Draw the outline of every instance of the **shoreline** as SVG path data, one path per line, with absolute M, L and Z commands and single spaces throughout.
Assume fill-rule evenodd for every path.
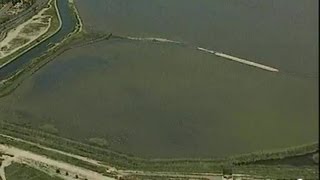
M 83 26 L 84 28 L 84 26 L 81 18 L 77 8 L 76 7 L 75 0 L 69 0 L 69 2 L 72 6 L 73 10 L 76 15 L 77 20 L 79 27 L 79 32 L 85 31 L 84 30 Z
M 0 122 L 0 126 L 4 130 L 0 135 L 0 141 L 4 144 L 47 156 L 52 159 L 61 160 L 70 155 L 74 158 L 66 163 L 77 165 L 81 167 L 87 168 L 106 175 L 115 175 L 115 173 L 119 173 L 123 175 L 139 176 L 145 174 L 149 175 L 182 174 L 186 175 L 197 174 L 203 176 L 210 174 L 223 174 L 223 169 L 227 169 L 231 168 L 234 176 L 246 176 L 271 178 L 280 177 L 284 178 L 283 174 L 278 173 L 286 170 L 294 174 L 286 174 L 286 177 L 291 178 L 305 176 L 304 178 L 313 177 L 318 165 L 308 166 L 290 167 L 288 170 L 288 165 L 270 166 L 261 164 L 260 166 L 254 163 L 266 160 L 276 160 L 298 156 L 302 154 L 319 153 L 318 142 L 292 147 L 254 152 L 225 158 L 207 159 L 202 158 L 196 159 L 159 159 L 141 158 L 137 156 L 131 156 L 123 153 L 73 140 L 67 139 L 63 137 L 51 134 L 35 129 L 26 128 L 19 125 L 4 122 Z M 309 172 L 304 174 L 305 170 Z M 273 170 L 277 172 L 271 173 Z M 105 174 L 105 169 L 108 172 Z

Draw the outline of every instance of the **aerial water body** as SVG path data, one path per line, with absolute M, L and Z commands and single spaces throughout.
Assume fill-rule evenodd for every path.
M 27 80 L 12 94 L 0 100 L 0 118 L 31 125 L 36 128 L 49 124 L 56 128 L 62 136 L 87 142 L 91 138 L 102 138 L 106 140 L 110 148 L 119 151 L 145 157 L 193 157 L 218 157 L 268 149 L 280 148 L 307 143 L 317 140 L 318 124 L 317 84 L 313 81 L 296 78 L 280 73 L 272 73 L 229 61 L 191 48 L 170 44 L 134 41 L 111 40 L 69 51 L 58 57 Z
M 250 152 L 298 145 L 318 140 L 318 73 L 317 28 L 317 1 L 294 1 L 219 0 L 215 1 L 203 0 L 196 1 L 160 0 L 150 1 L 146 0 L 128 1 L 106 0 L 76 1 L 87 30 L 109 33 L 126 38 L 117 38 L 69 51 L 58 57 L 23 83 L 14 93 L 0 100 L 0 117 L 20 123 L 29 124 L 36 128 L 49 124 L 54 126 L 62 136 L 87 142 L 91 138 L 102 138 L 106 140 L 110 148 L 123 152 L 140 156 L 155 157 L 218 157 Z M 214 55 L 217 51 L 222 53 L 279 69 L 279 72 L 268 72 Z
M 318 78 L 318 0 L 303 1 L 297 0 L 283 0 L 279 1 L 275 0 L 268 1 L 250 0 L 231 0 L 227 1 L 221 0 L 214 1 L 206 0 L 197 1 L 193 0 L 179 1 L 181 0 L 157 0 L 153 1 L 143 0 L 134 1 L 126 0 L 121 1 L 111 0 L 96 0 L 90 1 L 82 0 L 78 0 L 78 5 L 86 26 L 89 30 L 96 31 L 111 32 L 117 35 L 145 38 L 152 37 L 156 37 L 190 44 L 196 47 L 201 47 L 207 49 L 250 60 L 254 62 L 270 66 L 297 77 L 301 77 Z

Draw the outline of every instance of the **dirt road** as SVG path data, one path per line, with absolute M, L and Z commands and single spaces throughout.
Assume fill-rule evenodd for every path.
M 6 156 L 6 158 L 2 157 L 6 161 L 4 165 L 0 169 L 0 173 L 1 177 L 5 175 L 5 172 L 1 170 L 3 167 L 10 165 L 11 162 L 23 163 L 46 173 L 50 175 L 55 175 L 68 180 L 75 179 L 76 174 L 79 179 L 102 180 L 110 180 L 115 178 L 107 177 L 103 175 L 93 171 L 64 162 L 51 159 L 45 156 L 41 155 L 17 148 L 1 144 L 0 145 L 0 153 L 13 156 Z M 7 138 L 15 141 L 28 144 L 46 150 L 61 154 L 87 162 L 105 168 L 107 172 L 118 175 L 119 177 L 134 176 L 157 177 L 175 179 L 197 179 L 216 180 L 220 180 L 224 179 L 222 174 L 208 173 L 195 173 L 167 172 L 157 172 L 141 171 L 131 170 L 117 169 L 110 166 L 103 165 L 103 164 L 96 160 L 66 152 L 36 144 L 32 142 L 9 136 L 4 134 L 0 134 L 0 138 L 1 137 Z M 238 180 L 245 179 L 257 179 L 246 175 L 234 175 L 233 177 Z M 55 173 L 58 168 L 60 172 L 59 174 Z M 70 176 L 64 176 L 67 171 Z
M 12 137 L 7 135 L 1 134 L 0 135 L 0 136 L 11 139 L 15 141 L 16 141 L 29 144 L 30 145 L 35 146 L 42 149 L 57 153 L 71 157 L 76 159 L 90 163 L 94 165 L 100 166 L 109 169 L 109 171 L 116 171 L 116 168 L 109 166 L 103 164 L 98 161 L 85 157 L 69 153 L 55 149 L 46 147 L 38 144 L 27 141 L 17 138 Z
M 107 177 L 103 175 L 93 171 L 79 167 L 63 162 L 51 159 L 44 156 L 40 155 L 27 151 L 13 147 L 11 147 L 4 145 L 0 145 L 0 152 L 11 155 L 14 157 L 9 157 L 5 159 L 2 163 L 1 169 L 0 170 L 1 174 L 1 178 L 5 180 L 5 175 L 4 168 L 9 165 L 10 165 L 11 162 L 23 163 L 29 165 L 42 171 L 45 171 L 52 175 L 58 168 L 60 172 L 64 172 L 62 171 L 68 172 L 69 176 L 66 176 L 61 173 L 62 174 L 55 174 L 58 176 L 64 179 L 74 179 L 75 175 L 78 175 L 78 177 L 85 178 L 92 180 L 113 180 L 114 178 Z

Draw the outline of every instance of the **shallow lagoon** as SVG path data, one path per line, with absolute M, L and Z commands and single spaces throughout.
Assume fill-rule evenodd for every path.
M 315 81 L 296 78 L 280 73 L 271 73 L 232 62 L 207 54 L 175 45 L 111 40 L 88 47 L 68 51 L 27 80 L 11 95 L 2 99 L 0 105 L 2 110 L 1 115 L 16 121 L 32 124 L 36 127 L 46 124 L 52 124 L 58 129 L 60 134 L 75 139 L 84 140 L 95 137 L 104 138 L 108 141 L 111 148 L 120 151 L 141 156 L 170 157 L 213 157 L 296 145 L 317 140 L 318 125 L 317 96 L 317 85 Z
M 97 137 L 106 139 L 112 149 L 140 156 L 151 157 L 214 157 L 298 145 L 318 140 L 318 59 L 317 42 L 318 36 L 317 1 L 288 0 L 278 1 L 235 0 L 199 1 L 156 0 L 152 1 L 78 0 L 78 6 L 87 28 L 91 31 L 111 32 L 116 35 L 142 37 L 158 37 L 170 39 L 227 53 L 279 68 L 281 73 L 272 73 L 230 61 L 186 47 L 167 43 L 143 42 L 114 39 L 64 53 L 28 79 L 12 94 L 0 100 L 0 118 L 32 125 L 36 127 L 49 123 L 59 130 L 60 135 L 79 140 L 84 140 Z

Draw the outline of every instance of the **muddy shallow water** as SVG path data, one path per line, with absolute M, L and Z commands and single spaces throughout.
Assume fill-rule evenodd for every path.
M 142 37 L 158 37 L 170 39 L 225 52 L 279 68 L 280 73 L 272 73 L 227 60 L 183 46 L 165 43 L 119 40 L 114 39 L 89 46 L 68 51 L 57 58 L 27 80 L 13 94 L 0 99 L 0 118 L 23 123 L 29 123 L 36 127 L 46 124 L 51 124 L 57 128 L 60 135 L 79 140 L 85 140 L 98 137 L 106 139 L 112 149 L 141 156 L 154 157 L 214 157 L 298 145 L 318 140 L 318 73 L 317 30 L 316 1 L 250 1 L 197 1 L 187 0 L 182 3 L 176 0 L 164 1 L 157 0 L 151 1 L 142 0 L 134 1 L 94 0 L 90 1 L 78 0 L 77 3 L 86 26 L 91 31 L 112 32 L 116 35 Z
M 224 60 L 208 54 L 178 46 L 138 42 L 119 42 L 111 40 L 88 47 L 70 51 L 57 58 L 54 62 L 45 67 L 28 80 L 11 95 L 2 99 L 0 104 L 5 110 L 0 114 L 13 120 L 30 123 L 37 127 L 44 124 L 52 124 L 59 130 L 60 134 L 75 139 L 83 140 L 94 137 L 105 138 L 108 142 L 111 148 L 125 152 L 142 156 L 171 157 L 204 157 L 221 156 L 272 148 L 284 147 L 314 141 L 317 137 L 317 87 L 315 81 L 295 78 L 279 73 L 271 73 Z

